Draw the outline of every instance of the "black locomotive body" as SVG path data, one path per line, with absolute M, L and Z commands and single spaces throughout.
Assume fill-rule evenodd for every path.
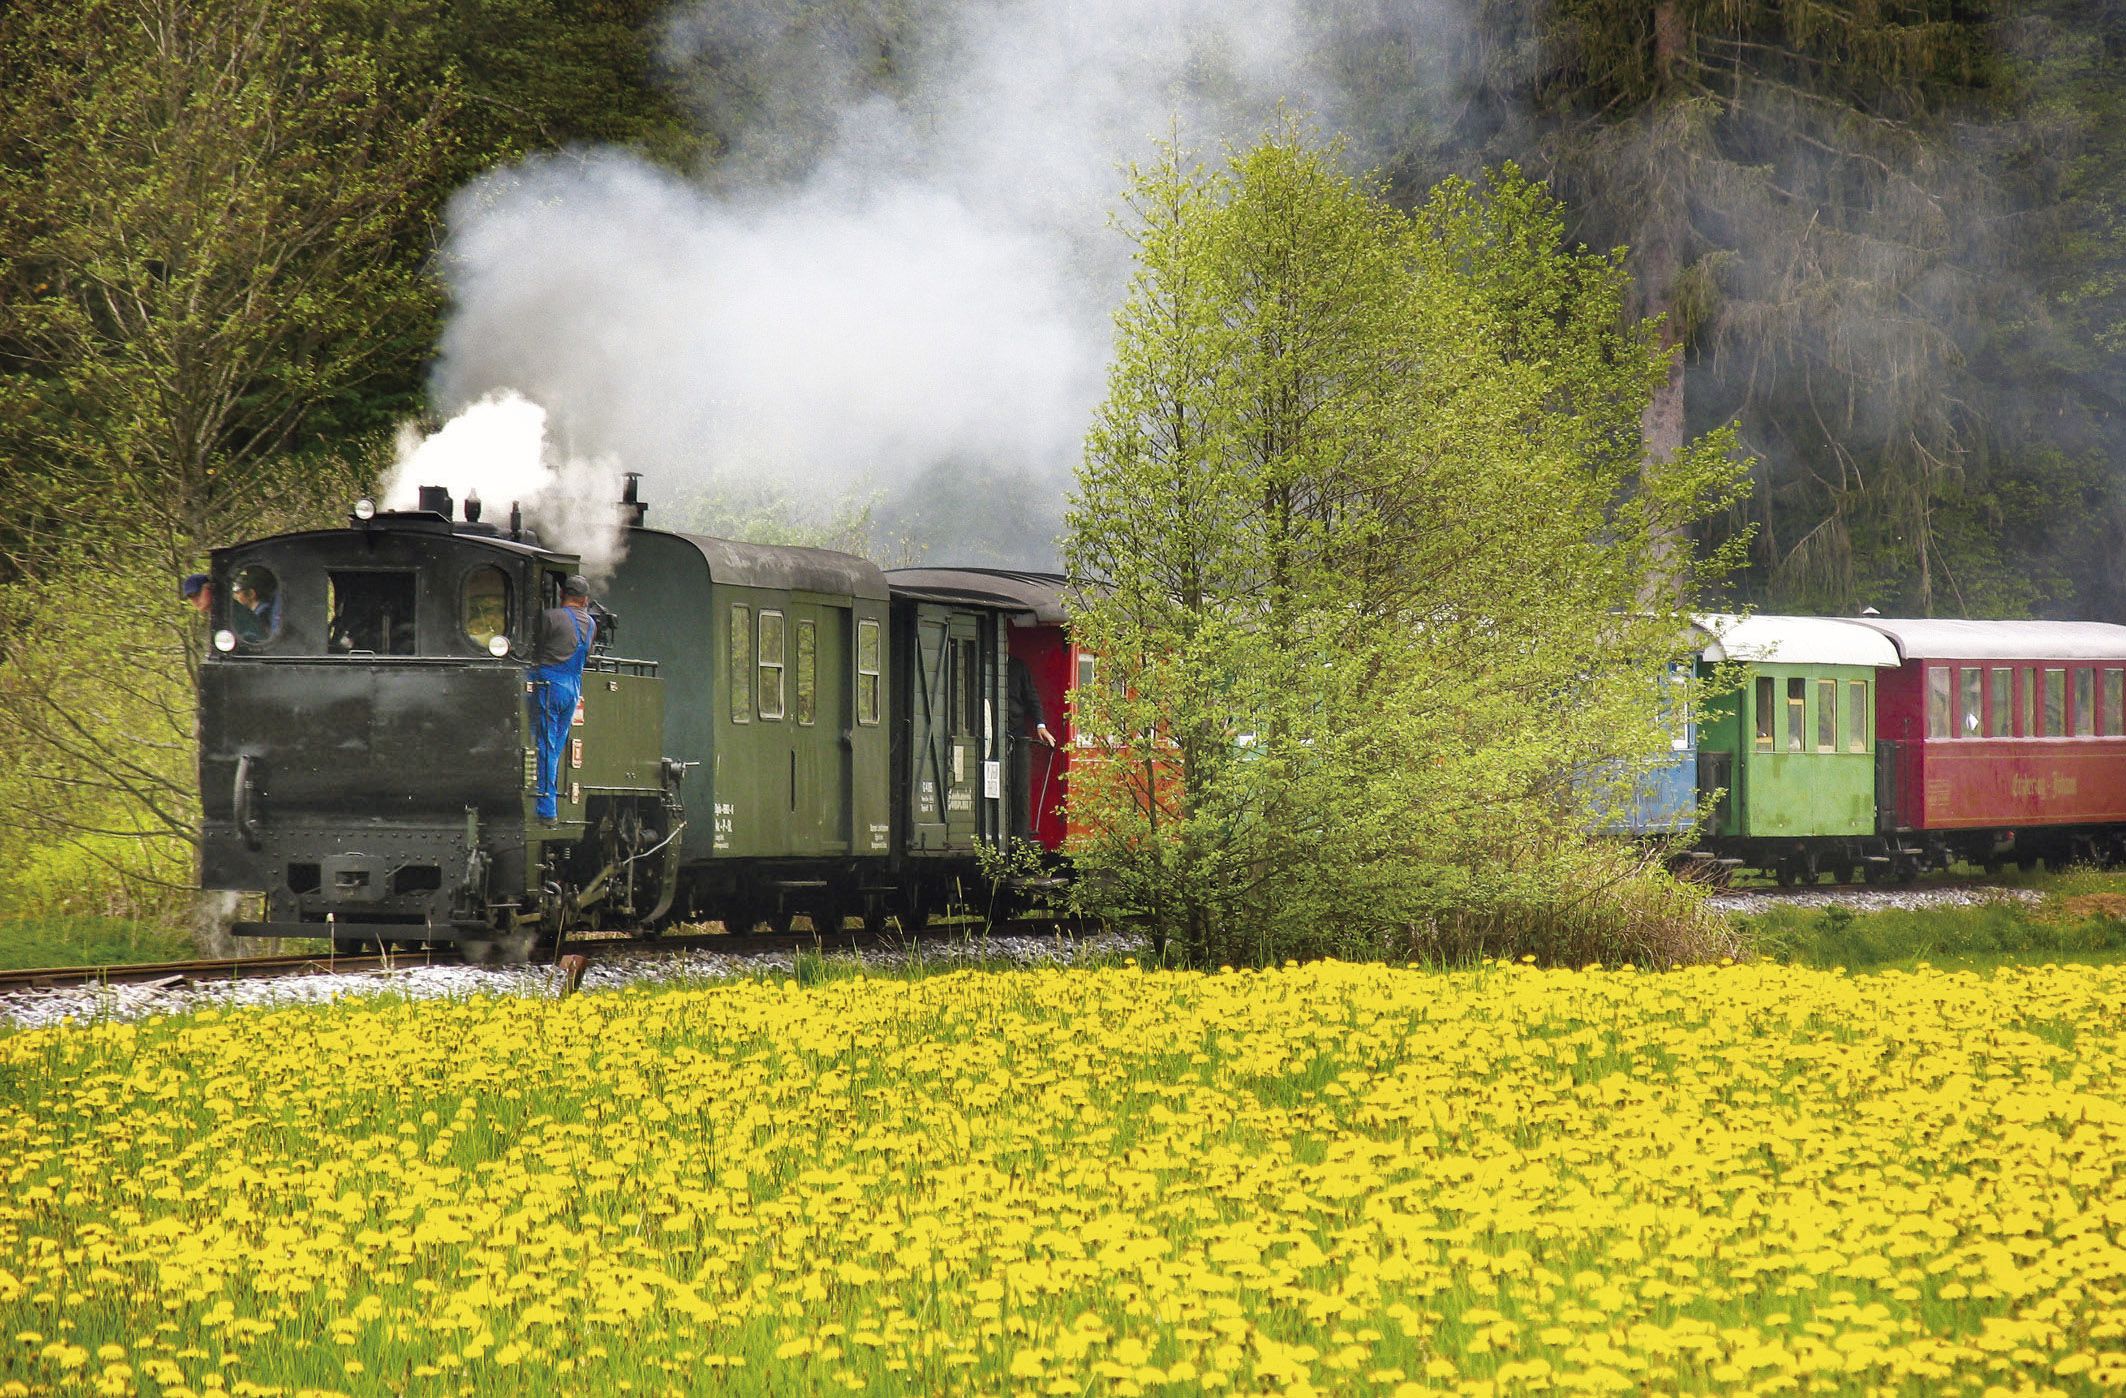
M 653 852 L 683 819 L 673 770 L 662 761 L 663 693 L 652 662 L 595 654 L 585 668 L 585 698 L 563 752 L 559 820 L 550 826 L 534 817 L 535 753 L 525 697 L 537 613 L 559 602 L 560 583 L 578 560 L 478 524 L 456 525 L 439 511 L 358 517 L 348 528 L 279 536 L 215 552 L 214 648 L 200 674 L 201 886 L 265 894 L 266 919 L 237 925 L 239 935 L 329 937 L 349 948 L 396 942 L 466 942 L 474 949 L 510 948 L 598 916 L 653 922 L 669 904 L 677 864 Z

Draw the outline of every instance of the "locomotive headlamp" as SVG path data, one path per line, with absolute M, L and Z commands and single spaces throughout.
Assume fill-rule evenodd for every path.
M 216 631 L 213 637 L 213 644 L 217 650 L 225 653 L 233 651 L 237 643 L 237 639 L 233 631 L 226 629 L 221 629 Z
M 510 640 L 508 636 L 503 634 L 498 634 L 490 638 L 487 647 L 491 655 L 500 658 L 506 656 L 510 649 Z
M 353 509 L 355 517 L 362 520 L 372 519 L 376 513 L 376 506 L 374 501 L 366 497 L 357 500 Z

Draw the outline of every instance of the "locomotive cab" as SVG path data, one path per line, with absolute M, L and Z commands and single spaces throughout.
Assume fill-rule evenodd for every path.
M 200 669 L 201 886 L 266 895 L 266 920 L 236 925 L 239 935 L 326 936 L 343 945 L 521 938 L 529 928 L 558 931 L 552 889 L 584 888 L 596 880 L 617 841 L 638 850 L 674 820 L 660 760 L 662 706 L 653 663 L 593 655 L 560 773 L 562 819 L 550 830 L 531 819 L 537 767 L 525 699 L 537 622 L 578 560 L 493 529 L 429 510 L 353 518 L 348 528 L 282 535 L 214 553 L 213 649 Z M 630 865 L 626 896 L 649 909 L 657 896 L 640 894 Z

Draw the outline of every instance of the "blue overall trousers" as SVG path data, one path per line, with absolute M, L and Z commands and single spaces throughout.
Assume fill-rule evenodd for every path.
M 571 621 L 578 638 L 575 649 L 566 660 L 533 667 L 526 673 L 532 687 L 529 697 L 537 754 L 536 812 L 539 818 L 550 821 L 557 817 L 561 755 L 581 696 L 582 675 L 595 631 L 595 622 L 569 608 Z

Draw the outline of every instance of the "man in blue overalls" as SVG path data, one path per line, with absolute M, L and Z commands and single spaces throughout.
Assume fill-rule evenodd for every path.
M 562 585 L 563 606 L 543 611 L 537 627 L 534 665 L 527 673 L 531 722 L 537 747 L 536 814 L 549 825 L 557 820 L 561 755 L 581 696 L 583 671 L 596 634 L 596 623 L 589 613 L 589 583 L 582 575 L 569 575 Z

